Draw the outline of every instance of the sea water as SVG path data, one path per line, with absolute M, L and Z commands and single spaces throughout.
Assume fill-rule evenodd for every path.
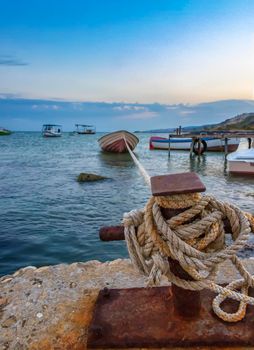
M 129 154 L 108 154 L 101 152 L 97 140 L 103 134 L 72 136 L 65 132 L 61 138 L 43 138 L 39 132 L 17 132 L 10 136 L 0 137 L 0 275 L 11 273 L 19 268 L 29 265 L 38 266 L 92 260 L 104 261 L 128 257 L 125 242 L 100 242 L 98 232 L 102 226 L 119 225 L 124 213 L 136 208 L 142 208 L 150 196 L 150 192 Z M 169 159 L 167 151 L 149 151 L 149 134 L 138 134 L 140 141 L 135 150 L 136 155 L 151 176 L 162 174 L 194 171 L 198 173 L 207 188 L 207 193 L 211 193 L 219 199 L 231 202 L 246 211 L 254 212 L 254 177 L 237 177 L 228 175 L 224 153 L 207 153 L 199 157 L 195 156 L 190 159 L 188 151 L 172 151 Z M 90 172 L 105 176 L 107 180 L 88 183 L 78 183 L 76 179 L 80 172 Z M 252 243 L 244 256 L 253 255 Z

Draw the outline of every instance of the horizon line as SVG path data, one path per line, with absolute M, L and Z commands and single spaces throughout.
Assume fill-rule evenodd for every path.
M 198 102 L 193 103 L 189 102 L 155 102 L 157 101 L 151 102 L 140 102 L 134 101 L 136 102 L 120 101 L 97 100 L 81 100 L 69 99 L 54 97 L 28 97 L 13 93 L 4 93 L 0 92 L 0 101 L 3 100 L 27 100 L 32 101 L 36 100 L 45 101 L 59 102 L 74 103 L 95 103 L 116 104 L 120 104 L 143 105 L 177 105 L 181 104 L 190 106 L 194 106 L 205 103 L 213 103 L 227 101 L 239 101 L 254 102 L 254 99 L 250 98 L 251 99 L 233 98 L 210 100 L 205 100 Z

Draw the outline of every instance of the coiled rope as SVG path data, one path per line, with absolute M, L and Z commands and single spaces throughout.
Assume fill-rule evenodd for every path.
M 164 275 L 169 281 L 182 288 L 192 290 L 210 289 L 219 295 L 213 300 L 213 309 L 217 316 L 228 322 L 237 322 L 244 318 L 246 311 L 247 304 L 254 305 L 254 298 L 247 295 L 249 287 L 254 288 L 254 278 L 246 269 L 236 254 L 241 249 L 245 246 L 251 231 L 254 231 L 254 220 L 252 215 L 244 212 L 234 205 L 216 200 L 213 196 L 207 195 L 202 196 L 198 193 L 158 197 L 151 197 L 143 210 L 134 210 L 124 215 L 123 221 L 125 232 L 125 238 L 132 263 L 137 267 L 139 271 L 148 277 L 148 285 L 158 285 Z M 239 272 L 242 278 L 232 282 L 225 287 L 220 286 L 214 282 L 219 265 L 229 259 Z M 182 268 L 192 277 L 194 281 L 189 281 L 179 278 L 171 271 L 168 261 L 169 257 L 178 261 Z M 234 313 L 227 313 L 221 309 L 220 305 L 227 297 L 239 301 L 238 310 Z M 174 209 L 186 209 L 182 212 L 167 221 L 162 215 L 160 207 Z M 224 220 L 229 222 L 232 233 L 232 244 L 226 246 Z M 146 171 L 138 161 L 126 142 L 127 147 L 132 157 L 146 175 L 146 183 L 148 178 L 150 183 L 150 178 Z

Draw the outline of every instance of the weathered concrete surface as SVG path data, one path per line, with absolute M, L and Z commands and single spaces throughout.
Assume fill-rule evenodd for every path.
M 85 263 L 76 263 L 69 265 L 64 264 L 40 268 L 28 267 L 17 271 L 14 275 L 1 277 L 0 282 L 0 350 L 9 349 L 21 350 L 25 349 L 40 350 L 63 350 L 67 349 L 82 350 L 86 348 L 87 329 L 91 319 L 93 309 L 99 290 L 104 287 L 115 288 L 145 287 L 145 278 L 135 271 L 128 259 L 120 260 L 104 263 L 92 261 Z M 228 282 L 235 278 L 235 272 L 226 264 L 222 269 L 217 282 Z M 254 259 L 249 259 L 245 261 L 249 271 L 254 275 Z

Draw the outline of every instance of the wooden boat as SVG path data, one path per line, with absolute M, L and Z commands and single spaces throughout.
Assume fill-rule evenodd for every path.
M 44 124 L 42 130 L 42 135 L 45 137 L 58 137 L 62 136 L 62 127 L 61 125 L 49 124 Z
M 254 148 L 250 148 L 252 149 L 247 149 L 241 150 L 234 152 L 227 156 L 228 164 L 228 169 L 230 173 L 236 174 L 249 175 L 253 175 L 254 177 Z
M 105 135 L 101 137 L 98 141 L 100 146 L 102 150 L 107 152 L 122 153 L 128 152 L 128 150 L 126 144 L 126 142 L 132 151 L 136 146 L 138 144 L 139 140 L 135 135 L 129 132 L 124 130 L 120 130 L 120 131 L 113 132 Z
M 76 133 L 79 134 L 94 134 L 96 133 L 96 129 L 95 127 L 91 125 L 75 124 L 76 128 Z
M 212 151 L 219 152 L 224 151 L 225 141 L 223 139 L 210 136 L 208 137 L 202 137 L 202 146 L 205 151 Z M 170 142 L 170 150 L 190 150 L 192 142 L 192 139 L 187 136 L 184 138 L 179 138 L 175 137 L 171 137 Z M 168 150 L 169 146 L 169 140 L 170 139 L 156 136 L 152 136 L 150 139 L 150 150 L 157 149 L 162 149 Z M 236 151 L 240 142 L 240 138 L 228 138 L 228 152 L 232 152 Z
M 11 131 L 4 128 L 0 127 L 0 136 L 4 136 L 12 134 L 11 133 Z

